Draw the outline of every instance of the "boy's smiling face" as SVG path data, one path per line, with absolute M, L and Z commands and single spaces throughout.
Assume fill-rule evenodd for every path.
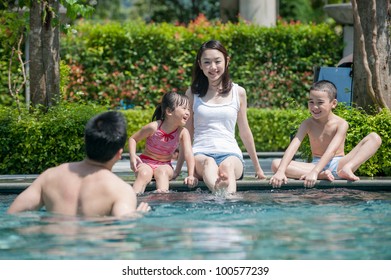
M 308 107 L 313 118 L 318 119 L 320 119 L 328 116 L 331 112 L 336 106 L 337 104 L 337 100 L 335 99 L 330 100 L 330 98 L 327 92 L 323 91 L 312 90 L 311 89 L 308 103 Z

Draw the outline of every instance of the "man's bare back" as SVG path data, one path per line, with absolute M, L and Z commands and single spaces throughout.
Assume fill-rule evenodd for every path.
M 137 197 L 132 187 L 116 175 L 111 172 L 113 166 L 120 158 L 127 138 L 126 131 L 126 122 L 122 114 L 113 110 L 96 116 L 87 123 L 85 132 L 86 150 L 87 157 L 82 161 L 62 164 L 44 171 L 31 185 L 18 196 L 8 209 L 8 213 L 36 210 L 45 207 L 47 211 L 67 215 L 98 216 L 122 216 L 131 215 L 136 211 L 146 212 L 150 209 L 147 203 L 141 203 L 137 208 Z
M 123 212 L 131 212 L 135 210 L 136 202 L 136 198 L 133 194 L 132 188 L 121 179 L 109 170 L 87 162 L 83 161 L 74 163 L 67 163 L 55 168 L 48 170 L 46 175 L 42 183 L 38 182 L 44 194 L 43 201 L 46 208 L 49 211 L 70 215 L 99 216 L 113 215 L 115 211 L 112 206 L 118 207 L 118 204 L 123 204 Z

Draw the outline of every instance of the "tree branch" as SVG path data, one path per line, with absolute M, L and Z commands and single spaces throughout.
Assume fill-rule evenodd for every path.
M 19 94 L 20 92 L 23 88 L 27 81 L 24 65 L 24 63 L 22 57 L 21 45 L 23 41 L 23 34 L 21 34 L 17 45 L 17 49 L 15 50 L 15 47 L 12 48 L 12 50 L 9 62 L 8 75 L 8 85 L 9 91 L 12 97 L 16 103 L 19 114 L 20 116 L 21 114 L 20 103 Z M 23 78 L 23 81 L 19 86 L 18 88 L 17 84 L 17 80 L 14 84 L 12 81 L 12 64 L 15 53 L 15 52 L 16 50 L 17 55 L 19 61 L 21 65 Z M 13 88 L 15 88 L 15 92 L 14 90 Z

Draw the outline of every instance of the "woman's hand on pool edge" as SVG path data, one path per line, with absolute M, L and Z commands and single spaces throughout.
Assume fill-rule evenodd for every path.
M 265 177 L 263 170 L 261 169 L 257 171 L 255 175 L 255 179 L 256 177 L 259 181 L 260 180 L 266 179 L 266 175 Z
M 185 178 L 184 181 L 185 184 L 188 185 L 189 188 L 193 188 L 197 186 L 198 184 L 198 179 L 195 177 L 193 176 L 189 176 Z

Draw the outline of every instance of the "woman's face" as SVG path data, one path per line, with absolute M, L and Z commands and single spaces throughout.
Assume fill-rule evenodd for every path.
M 208 49 L 203 52 L 203 53 L 199 62 L 199 65 L 205 76 L 208 78 L 209 82 L 213 82 L 214 84 L 221 81 L 221 78 L 225 71 L 226 62 L 223 53 L 217 50 L 213 49 Z

